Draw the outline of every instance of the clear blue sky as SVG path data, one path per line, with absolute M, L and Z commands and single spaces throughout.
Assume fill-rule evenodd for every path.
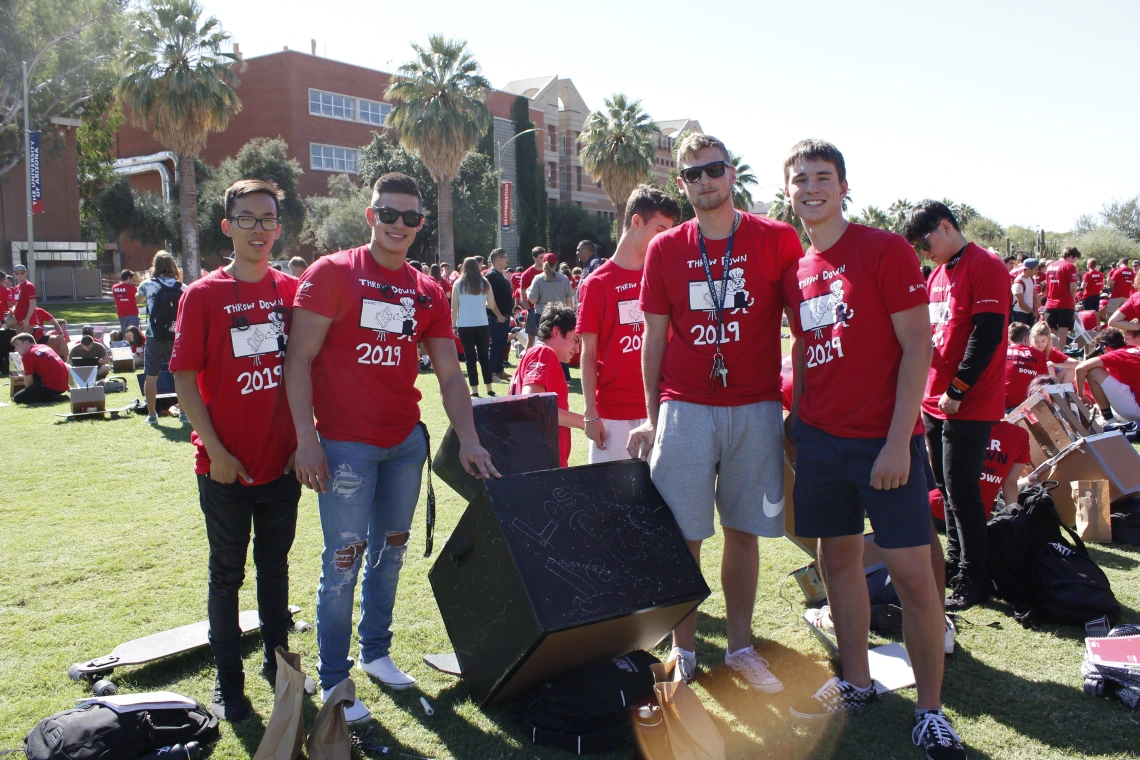
M 1078 214 L 1098 211 L 1105 200 L 1140 194 L 1140 151 L 1136 144 L 1140 115 L 1137 60 L 1140 2 L 1053 2 L 831 2 L 616 2 L 523 3 L 515 1 L 429 0 L 411 3 L 383 3 L 354 0 L 234 2 L 203 0 L 207 12 L 217 16 L 248 57 L 289 47 L 307 52 L 314 37 L 320 55 L 390 72 L 411 55 L 409 44 L 436 32 L 465 39 L 494 87 L 512 80 L 553 74 L 572 79 L 592 109 L 616 91 L 638 98 L 655 119 L 694 118 L 751 164 L 761 186 L 782 184 L 782 159 L 790 145 L 807 136 L 831 140 L 845 153 L 854 206 L 887 205 L 896 198 L 948 197 L 968 203 L 1002 223 L 1067 231 Z M 754 194 L 767 201 L 776 188 L 767 186 Z

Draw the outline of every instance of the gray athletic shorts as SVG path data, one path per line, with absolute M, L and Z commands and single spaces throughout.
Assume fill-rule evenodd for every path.
M 661 403 L 654 446 L 649 459 L 652 480 L 673 513 L 686 540 L 703 540 L 714 536 L 714 504 L 722 526 L 758 536 L 779 537 L 784 535 L 784 496 L 783 425 L 780 401 L 767 401 L 732 407 L 718 407 L 668 400 Z
M 174 341 L 165 342 L 153 337 L 148 337 L 144 346 L 144 375 L 150 377 L 156 377 L 160 374 L 163 362 L 170 359 Z

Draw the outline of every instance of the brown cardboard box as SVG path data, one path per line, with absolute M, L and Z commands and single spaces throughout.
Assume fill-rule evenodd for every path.
M 10 398 L 14 397 L 14 395 L 25 387 L 25 376 L 21 374 L 13 373 L 10 376 Z
M 70 390 L 71 410 L 72 414 L 102 411 L 106 410 L 105 392 L 101 386 L 83 388 L 74 388 Z
M 1062 521 L 1071 527 L 1076 523 L 1076 509 L 1069 484 L 1074 481 L 1085 481 L 1102 479 L 1108 481 L 1110 502 L 1115 502 L 1124 497 L 1140 492 L 1140 456 L 1119 430 L 1081 439 L 1035 473 L 1039 481 L 1052 480 L 1062 485 L 1050 492 Z
M 110 357 L 112 365 L 112 372 L 117 374 L 122 373 L 134 373 L 135 365 L 133 353 L 129 347 L 112 347 L 110 350 Z
M 1112 543 L 1110 492 L 1108 480 L 1071 481 L 1071 493 L 1075 508 L 1076 532 L 1085 542 Z
M 1024 420 L 1018 423 L 1027 428 L 1031 436 L 1031 460 L 1037 448 L 1049 458 L 1055 457 L 1081 438 L 1081 434 L 1074 429 L 1045 393 L 1039 391 L 1032 394 L 1012 412 L 1006 417 L 1007 421 Z M 1034 466 L 1040 466 L 1040 462 L 1033 460 Z
M 1067 383 L 1047 386 L 1041 390 L 1052 403 L 1059 416 L 1067 422 L 1070 429 L 1078 435 L 1085 437 L 1102 433 L 1103 429 L 1093 417 L 1088 407 L 1076 393 L 1073 385 Z

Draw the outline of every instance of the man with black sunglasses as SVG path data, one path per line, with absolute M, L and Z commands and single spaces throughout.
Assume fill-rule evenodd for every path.
M 288 555 L 294 539 L 301 485 L 290 473 L 296 442 L 282 376 L 289 310 L 296 291 L 297 280 L 269 265 L 269 252 L 280 235 L 279 202 L 284 195 L 273 182 L 243 179 L 225 190 L 222 230 L 234 243 L 233 262 L 187 286 L 179 302 L 177 326 L 170 362 L 181 407 L 194 428 L 191 440 L 197 450 L 195 470 L 210 549 L 208 605 L 210 642 L 217 668 L 213 703 L 217 717 L 233 722 L 244 720 L 250 709 L 244 690 L 238 596 L 243 581 L 252 525 L 260 628 L 263 644 L 262 674 L 273 684 L 276 672 L 275 647 L 288 648 Z
M 423 221 L 421 194 L 415 179 L 400 173 L 388 173 L 377 179 L 365 217 L 372 231 L 370 244 L 324 256 L 305 271 L 296 296 L 285 372 L 289 401 L 298 440 L 296 467 L 298 481 L 317 491 L 324 544 L 316 613 L 319 671 L 324 696 L 349 675 L 352 616 L 357 578 L 363 565 L 359 667 L 389 689 L 405 689 L 416 684 L 390 657 L 393 609 L 429 447 L 426 428 L 420 420 L 416 346 L 422 342 L 434 368 L 447 415 L 460 440 L 459 458 L 469 474 L 484 478 L 498 475 L 475 430 L 468 387 L 457 360 L 449 304 L 438 282 L 407 263 L 406 255 Z M 349 723 L 367 719 L 371 711 L 358 699 L 344 710 Z M 434 501 L 429 488 L 427 553 L 431 552 Z
M 724 662 L 756 690 L 774 694 L 784 687 L 751 645 L 751 625 L 758 579 L 758 536 L 783 536 L 784 502 L 781 391 L 781 275 L 803 254 L 798 236 L 789 225 L 735 210 L 731 201 L 735 175 L 726 146 L 714 137 L 694 132 L 678 144 L 679 186 L 693 204 L 696 218 L 655 236 L 647 248 L 638 306 L 644 315 L 642 362 L 647 421 L 629 434 L 629 456 L 649 459 L 652 478 L 676 518 L 692 554 L 699 559 L 701 543 L 715 534 L 714 513 L 718 511 L 725 536 L 721 577 L 727 609 L 727 649 Z M 672 655 L 686 681 L 695 677 L 695 612 L 675 627 Z

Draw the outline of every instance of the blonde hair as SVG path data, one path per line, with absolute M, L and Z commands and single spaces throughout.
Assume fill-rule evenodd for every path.
M 543 265 L 543 276 L 545 281 L 549 282 L 555 280 L 558 272 L 556 264 L 544 260 Z
M 1051 337 L 1051 332 L 1047 323 L 1043 322 L 1038 322 L 1030 330 L 1030 343 L 1035 345 L 1037 337 L 1043 334 Z
M 172 255 L 164 250 L 159 250 L 154 256 L 150 273 L 152 279 L 159 277 L 170 277 L 175 279 L 181 281 L 182 275 L 176 261 Z

